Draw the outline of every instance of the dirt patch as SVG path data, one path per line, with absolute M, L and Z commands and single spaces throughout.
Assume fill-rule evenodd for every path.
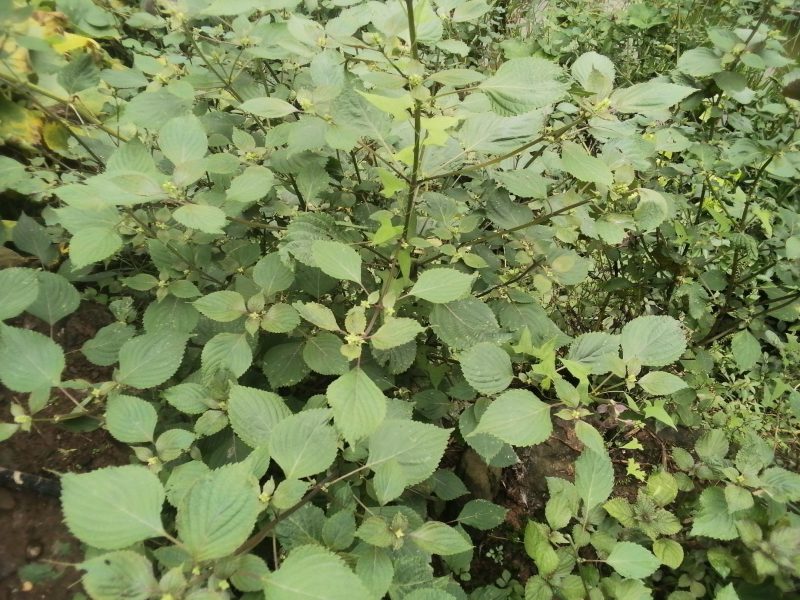
M 0 599 L 68 600 L 80 591 L 78 572 L 70 566 L 82 559 L 81 544 L 72 537 L 63 523 L 58 497 L 25 490 L 0 488 Z M 83 431 L 67 431 L 62 426 L 45 422 L 37 423 L 30 433 L 18 433 L 0 445 L 0 467 L 55 479 L 58 473 L 88 471 L 110 465 L 128 463 L 129 450 L 109 437 L 105 430 Z M 111 322 L 111 316 L 105 308 L 96 304 L 83 304 L 78 311 L 51 329 L 48 325 L 28 315 L 13 322 L 14 326 L 34 329 L 52 337 L 64 347 L 67 357 L 67 366 L 64 377 L 95 382 L 108 379 L 111 371 L 89 363 L 79 351 L 82 344 L 93 336 L 99 328 Z M 73 407 L 72 401 L 56 393 L 49 407 L 36 416 L 45 418 L 68 413 Z M 25 404 L 25 395 L 13 393 L 0 385 L 0 412 L 6 420 L 10 401 Z

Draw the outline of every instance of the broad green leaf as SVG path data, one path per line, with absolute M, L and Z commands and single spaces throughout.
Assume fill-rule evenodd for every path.
M 373 347 L 379 350 L 387 350 L 407 343 L 413 340 L 418 333 L 425 330 L 416 320 L 403 317 L 388 317 L 383 324 L 370 338 Z
M 398 486 L 401 491 L 388 494 L 378 494 L 378 499 L 383 505 L 399 496 L 403 488 L 422 482 L 430 476 L 436 468 L 444 453 L 451 430 L 441 429 L 431 425 L 412 421 L 396 419 L 386 419 L 376 431 L 369 437 L 369 456 L 367 464 L 378 474 L 387 467 L 399 476 Z
M 762 486 L 764 490 L 775 502 L 784 503 L 792 503 L 800 501 L 800 474 L 785 469 L 780 467 L 769 467 L 763 471 L 759 477 Z
M 477 427 L 468 435 L 489 434 L 509 444 L 517 446 L 529 446 L 545 442 L 552 432 L 552 425 L 549 406 L 541 401 L 531 391 L 514 389 L 504 392 L 493 401 L 482 415 Z
M 634 113 L 645 115 L 659 114 L 673 106 L 698 90 L 694 88 L 656 80 L 652 80 L 647 82 L 633 85 L 629 87 L 615 90 L 610 97 L 612 107 L 618 112 L 627 114 Z
M 253 269 L 253 280 L 262 290 L 265 296 L 270 296 L 287 289 L 291 286 L 294 280 L 294 274 L 283 262 L 279 253 L 275 252 L 262 257 L 256 264 Z
M 625 578 L 638 579 L 642 579 L 651 575 L 658 569 L 661 563 L 651 552 L 642 546 L 631 542 L 617 542 L 614 546 L 606 561 L 618 573 Z
M 644 316 L 633 319 L 623 327 L 621 338 L 624 361 L 638 361 L 641 365 L 658 367 L 667 365 L 678 360 L 686 349 L 686 337 L 680 323 L 672 317 L 666 316 Z
M 311 372 L 302 357 L 302 352 L 305 345 L 303 341 L 294 341 L 288 343 L 276 345 L 268 349 L 263 358 L 262 369 L 273 389 L 294 385 L 301 381 Z
M 175 374 L 183 359 L 186 342 L 186 337 L 174 332 L 165 331 L 156 333 L 147 333 L 130 339 L 123 344 L 119 352 L 119 368 L 117 381 L 122 384 L 141 389 L 151 388 L 162 384 Z
M 201 385 L 196 383 L 183 383 L 171 387 L 163 391 L 163 396 L 166 401 L 178 410 L 187 414 L 200 414 L 217 404 L 212 398 L 209 391 Z
M 109 398 L 106 407 L 106 427 L 111 435 L 116 439 L 122 442 L 131 444 L 138 443 L 152 442 L 158 417 L 155 409 L 152 404 L 136 397 L 124 395 L 116 395 Z
M 165 485 L 167 501 L 176 508 L 180 505 L 186 495 L 194 484 L 208 474 L 211 470 L 206 464 L 198 460 L 192 460 L 173 468 Z
M 443 523 L 435 521 L 428 521 L 420 527 L 411 532 L 409 535 L 410 540 L 417 546 L 427 552 L 440 555 L 453 555 L 468 551 L 472 548 L 472 544 L 457 530 Z
M 71 532 L 84 543 L 97 548 L 112 550 L 125 548 L 137 542 L 162 535 L 161 511 L 165 495 L 162 485 L 157 476 L 143 466 L 128 465 L 119 467 L 107 467 L 83 474 L 66 474 L 61 477 L 62 488 L 61 501 L 66 523 Z
M 451 268 L 437 268 L 424 271 L 409 292 L 410 294 L 436 304 L 448 303 L 468 296 L 475 279 L 475 275 L 469 275 Z
M 260 117 L 270 119 L 283 117 L 295 112 L 298 110 L 286 101 L 277 98 L 265 97 L 259 97 L 253 98 L 242 103 L 237 109 L 243 112 L 253 114 Z
M 160 148 L 164 155 L 175 165 L 181 165 L 189 161 L 203 159 L 208 149 L 208 143 L 206 134 L 200 121 L 197 117 L 191 115 L 172 118 L 161 128 L 158 139 Z
M 229 290 L 224 290 L 211 293 L 193 302 L 193 306 L 201 313 L 210 319 L 221 322 L 228 322 L 233 321 L 243 316 L 247 311 L 244 299 L 240 293 Z
M 82 579 L 82 586 L 93 600 L 118 600 L 122 598 L 129 600 L 146 600 L 156 594 L 158 589 L 158 583 L 153 574 L 153 568 L 149 560 L 137 552 L 125 550 L 99 555 L 78 565 L 80 569 L 86 571 Z
M 374 600 L 361 581 L 338 555 L 318 545 L 305 545 L 294 548 L 278 569 L 269 575 L 264 588 L 265 597 L 269 600 L 297 600 L 301 598 L 333 600 Z
M 639 379 L 638 383 L 647 393 L 656 396 L 670 395 L 689 386 L 681 378 L 673 374 L 662 371 L 651 371 Z
M 35 331 L 0 325 L 0 380 L 9 389 L 16 392 L 32 392 L 57 385 L 61 380 L 61 374 L 65 366 L 64 351 L 49 338 Z
M 266 196 L 273 187 L 275 176 L 270 170 L 262 166 L 256 165 L 247 167 L 244 172 L 233 179 L 230 186 L 227 191 L 226 196 L 227 200 L 232 202 L 247 203 L 255 202 Z
M 355 368 L 338 378 L 328 386 L 326 394 L 329 403 L 332 409 L 336 426 L 348 442 L 352 444 L 374 432 L 385 418 L 386 414 L 386 397 L 363 369 Z
M 713 600 L 740 600 L 740 597 L 736 591 L 734 587 L 733 583 L 729 583 L 718 591 Z
M 243 333 L 219 333 L 206 343 L 202 350 L 201 359 L 202 368 L 204 372 L 210 374 L 222 371 L 227 371 L 237 378 L 242 376 L 252 364 L 253 354 L 247 334 Z
M 718 540 L 730 540 L 735 539 L 739 536 L 734 519 L 729 512 L 723 489 L 718 487 L 710 487 L 703 490 L 699 499 L 699 507 L 695 515 L 690 535 L 697 536 L 703 536 Z
M 27 307 L 26 311 L 51 325 L 77 310 L 80 303 L 80 295 L 76 288 L 62 276 L 57 274 L 44 271 L 37 273 L 39 295 L 36 300 Z
M 260 490 L 257 479 L 251 474 L 245 463 L 224 466 L 205 475 L 194 483 L 179 505 L 176 520 L 179 538 L 196 562 L 220 558 L 229 555 L 245 541 L 250 534 L 262 507 L 259 497 Z
M 316 266 L 329 276 L 339 280 L 347 280 L 360 283 L 362 262 L 359 253 L 351 247 L 340 242 L 321 240 L 313 242 L 312 249 L 314 259 Z
M 612 492 L 614 484 L 614 473 L 611 461 L 607 454 L 602 454 L 586 449 L 575 462 L 575 486 L 579 496 L 582 501 L 587 512 L 606 501 Z
M 35 270 L 24 268 L 7 268 L 0 271 L 0 320 L 10 319 L 20 314 L 31 304 L 36 300 L 39 293 L 39 281 Z
M 323 329 L 331 331 L 339 331 L 339 327 L 336 321 L 336 318 L 331 309 L 318 303 L 310 302 L 303 303 L 301 302 L 296 302 L 292 305 L 302 318 Z
M 487 304 L 476 298 L 470 298 L 443 304 L 436 304 L 431 312 L 430 321 L 431 326 L 435 333 L 445 344 L 457 350 L 466 349 L 478 343 L 494 341 L 500 336 L 500 327 L 494 314 Z
M 248 554 L 241 557 L 237 563 L 236 569 L 230 577 L 230 580 L 237 589 L 246 592 L 262 592 L 266 578 L 270 575 L 270 570 L 263 559 L 253 554 Z
M 533 560 L 540 574 L 545 577 L 552 575 L 558 567 L 559 563 L 559 559 L 548 538 L 546 531 L 546 527 L 533 521 L 529 521 L 525 529 L 524 538 L 524 544 L 526 552 Z
M 70 238 L 69 251 L 70 259 L 76 268 L 81 268 L 93 263 L 109 258 L 123 247 L 123 241 L 120 235 L 112 229 L 105 227 L 92 226 L 80 229 Z
M 736 364 L 740 371 L 748 371 L 754 367 L 761 357 L 761 347 L 758 341 L 748 330 L 744 329 L 736 333 L 731 340 L 731 348 Z
M 269 445 L 273 428 L 281 421 L 292 414 L 280 396 L 271 392 L 238 385 L 231 386 L 228 404 L 228 414 L 233 430 L 245 443 L 253 448 Z
M 477 391 L 484 394 L 491 394 L 503 391 L 509 386 L 514 378 L 510 357 L 504 350 L 493 344 L 486 342 L 477 344 L 462 354 L 459 360 L 465 379 Z
M 606 452 L 605 442 L 602 436 L 595 427 L 584 421 L 575 421 L 575 432 L 576 436 L 583 444 L 586 448 L 597 453 L 602 454 Z
M 342 375 L 348 371 L 349 360 L 342 354 L 343 341 L 335 335 L 327 332 L 321 332 L 315 336 L 309 337 L 306 342 L 303 349 L 303 359 L 312 371 L 325 375 Z
M 638 191 L 640 199 L 634 212 L 634 219 L 639 230 L 643 232 L 653 231 L 667 219 L 669 215 L 669 204 L 664 195 L 659 192 L 645 188 L 639 188 Z
M 560 100 L 569 86 L 563 80 L 563 71 L 556 63 L 540 58 L 527 57 L 529 58 L 516 58 L 503 63 L 493 76 L 480 83 L 479 88 L 489 97 L 494 111 L 502 115 L 516 115 L 554 104 Z
M 612 90 L 616 72 L 614 65 L 610 59 L 600 54 L 591 51 L 583 54 L 577 58 L 571 66 L 571 72 L 574 77 L 586 91 L 596 94 L 608 95 Z
M 672 569 L 677 569 L 683 561 L 684 557 L 684 552 L 682 546 L 677 541 L 666 538 L 657 539 L 653 544 L 653 553 L 659 560 L 662 564 Z
M 108 366 L 112 365 L 118 361 L 119 351 L 122 345 L 136 333 L 135 327 L 124 323 L 116 322 L 101 328 L 97 333 L 94 338 L 86 341 L 81 348 L 82 352 L 91 363 L 100 366 Z
M 290 305 L 282 303 L 278 303 L 269 307 L 261 320 L 261 328 L 268 332 L 277 333 L 287 333 L 295 329 L 300 323 L 300 317 L 296 310 Z
M 457 519 L 461 523 L 473 527 L 480 530 L 488 530 L 498 526 L 504 522 L 507 509 L 500 506 L 489 501 L 481 499 L 476 499 L 468 502 L 461 511 Z
M 187 203 L 175 210 L 172 217 L 179 223 L 190 229 L 196 229 L 203 232 L 213 234 L 222 233 L 227 221 L 225 214 L 220 208 L 214 206 L 198 204 L 189 204 Z
M 336 457 L 338 439 L 334 429 L 329 425 L 330 411 L 326 409 L 309 409 L 300 413 L 292 415 L 281 420 L 272 429 L 269 441 L 270 454 L 283 470 L 287 478 L 298 478 L 307 477 L 322 472 L 330 466 Z
M 699 47 L 690 49 L 682 53 L 677 62 L 677 69 L 683 73 L 696 77 L 704 77 L 716 74 L 723 70 L 721 58 L 713 49 L 705 47 Z
M 563 167 L 566 171 L 580 181 L 588 182 L 606 186 L 612 186 L 614 179 L 613 173 L 610 168 L 602 159 L 592 156 L 581 146 L 573 142 L 566 141 L 562 145 L 562 150 L 561 159 Z

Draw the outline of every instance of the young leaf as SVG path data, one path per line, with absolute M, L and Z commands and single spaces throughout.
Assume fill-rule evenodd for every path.
M 660 367 L 678 360 L 686 349 L 686 338 L 680 324 L 676 319 L 666 316 L 644 316 L 633 319 L 623 327 L 621 338 L 624 361 L 638 360 L 641 365 Z
M 347 280 L 360 283 L 361 279 L 362 260 L 358 252 L 351 247 L 340 242 L 320 240 L 313 242 L 312 249 L 315 265 L 329 276 L 339 280 Z
M 545 577 L 552 575 L 558 567 L 559 563 L 559 559 L 548 538 L 546 531 L 546 527 L 533 521 L 529 521 L 525 529 L 524 538 L 524 544 L 527 554 L 533 559 L 540 574 Z
M 328 468 L 336 458 L 338 438 L 333 428 L 329 425 L 330 411 L 326 409 L 309 409 L 282 419 L 272 429 L 269 441 L 270 454 L 283 470 L 287 478 L 301 478 L 317 474 Z
M 383 420 L 386 414 L 386 397 L 365 372 L 360 368 L 355 368 L 340 377 L 328 386 L 326 396 L 333 411 L 335 426 L 340 430 L 347 441 L 352 444 L 374 432 Z
M 163 487 L 157 476 L 143 466 L 128 465 L 119 467 L 107 467 L 83 474 L 66 474 L 61 477 L 62 489 L 61 500 L 67 526 L 78 539 L 93 547 L 112 550 L 125 548 L 137 542 L 163 534 L 161 511 L 165 495 Z
M 387 350 L 407 343 L 413 340 L 417 334 L 425 330 L 416 320 L 403 317 L 389 317 L 379 329 L 372 335 L 370 339 L 374 348 L 381 350 Z
M 575 462 L 575 486 L 587 512 L 591 510 L 608 499 L 612 491 L 614 483 L 614 473 L 611 461 L 606 453 L 602 454 L 586 449 Z
M 116 395 L 109 398 L 106 409 L 106 427 L 111 435 L 119 441 L 130 444 L 152 442 L 154 432 L 157 422 L 157 413 L 152 404 L 136 397 L 124 395 Z
M 158 587 L 158 583 L 153 574 L 153 568 L 149 560 L 137 552 L 126 550 L 99 555 L 82 563 L 78 567 L 86 572 L 81 581 L 86 591 L 93 600 L 116 600 L 122 598 L 129 600 L 146 600 L 152 597 Z
M 436 304 L 446 303 L 464 298 L 469 294 L 475 279 L 475 275 L 469 275 L 452 268 L 437 268 L 424 271 L 408 293 Z
M 10 327 L 0 324 L 0 380 L 10 390 L 18 392 L 31 392 L 56 386 L 61 380 L 61 374 L 65 366 L 64 350 L 49 338 L 35 331 Z
M 544 442 L 552 432 L 552 425 L 549 406 L 540 400 L 531 391 L 514 389 L 505 392 L 496 398 L 489 406 L 481 417 L 477 427 L 467 437 L 479 434 L 489 434 L 509 444 L 516 446 L 530 446 Z
M 457 530 L 443 523 L 435 521 L 428 521 L 409 534 L 409 538 L 416 546 L 429 553 L 447 556 L 469 551 L 473 546 L 464 535 Z
M 131 339 L 125 342 L 120 349 L 119 356 L 119 369 L 117 381 L 122 384 L 141 389 L 151 388 L 161 384 L 174 375 L 182 361 L 187 337 L 168 330 L 156 333 L 148 333 Z
M 510 358 L 504 350 L 492 343 L 484 342 L 476 345 L 464 352 L 459 359 L 464 376 L 469 384 L 476 390 L 483 394 L 491 394 L 503 391 L 510 385 L 514 376 Z
M 618 573 L 624 578 L 637 579 L 642 579 L 651 575 L 658 569 L 661 563 L 649 550 L 637 544 L 630 542 L 617 542 L 614 546 L 606 561 Z

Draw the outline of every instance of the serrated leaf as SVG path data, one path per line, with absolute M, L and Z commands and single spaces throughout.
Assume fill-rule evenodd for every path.
M 270 119 L 283 117 L 298 111 L 297 109 L 286 101 L 277 98 L 265 97 L 251 98 L 239 105 L 238 110 L 247 113 L 254 114 L 260 117 Z
M 203 159 L 208 149 L 207 136 L 199 119 L 193 115 L 176 117 L 166 122 L 159 132 L 159 146 L 163 154 L 175 165 L 180 165 L 192 160 Z
M 32 392 L 57 385 L 61 379 L 61 374 L 65 366 L 64 350 L 49 338 L 35 331 L 4 326 L 0 325 L 0 380 L 9 389 L 16 392 Z
M 312 254 L 317 267 L 329 276 L 339 280 L 349 280 L 357 283 L 361 283 L 361 273 L 362 261 L 358 252 L 351 247 L 343 243 L 334 241 L 319 240 L 312 243 Z
M 494 111 L 502 115 L 517 115 L 558 102 L 563 96 L 568 86 L 563 80 L 563 71 L 556 63 L 540 58 L 525 57 L 512 59 L 501 65 L 495 75 L 483 81 L 479 87 L 490 99 Z
M 577 438 L 583 443 L 586 448 L 599 454 L 602 454 L 606 452 L 605 442 L 601 434 L 591 425 L 583 421 L 575 421 L 575 433 Z
M 101 328 L 97 333 L 94 338 L 86 341 L 81 348 L 81 351 L 89 361 L 98 366 L 108 366 L 112 365 L 118 361 L 119 351 L 122 345 L 136 333 L 135 327 L 124 323 L 116 322 Z
M 388 317 L 383 324 L 370 338 L 373 347 L 378 350 L 388 350 L 407 343 L 413 340 L 419 332 L 424 331 L 424 328 L 414 319 L 402 317 Z
M 699 499 L 699 509 L 695 516 L 690 535 L 697 536 L 703 536 L 719 540 L 732 540 L 739 536 L 733 517 L 729 513 L 723 489 L 721 488 L 714 487 L 703 489 Z
M 639 230 L 643 232 L 653 231 L 666 220 L 669 215 L 669 204 L 665 196 L 659 192 L 645 188 L 638 188 L 639 201 L 634 212 L 634 219 Z
M 62 486 L 61 501 L 66 523 L 72 534 L 88 545 L 109 550 L 121 549 L 143 540 L 163 535 L 161 511 L 165 495 L 164 490 L 157 476 L 143 466 L 128 465 L 119 467 L 107 467 L 83 474 L 66 474 L 61 477 Z
M 236 378 L 240 377 L 250 368 L 253 359 L 252 350 L 246 333 L 219 333 L 207 342 L 203 348 L 201 356 L 202 370 L 209 374 L 221 371 L 228 371 Z
M 638 113 L 644 115 L 658 114 L 668 109 L 698 90 L 694 88 L 655 80 L 633 85 L 629 87 L 615 90 L 610 97 L 612 107 L 619 113 Z
M 461 523 L 473 527 L 480 530 L 488 530 L 498 526 L 504 522 L 507 509 L 484 499 L 476 499 L 468 502 L 461 511 L 457 519 Z
M 80 294 L 74 286 L 62 276 L 54 273 L 40 271 L 37 275 L 39 292 L 37 299 L 26 308 L 27 312 L 52 325 L 76 310 L 80 303 Z
M 147 558 L 136 552 L 126 550 L 99 555 L 78 565 L 80 569 L 86 571 L 82 578 L 82 586 L 93 600 L 118 600 L 122 598 L 129 600 L 146 600 L 154 595 L 158 587 L 158 583 L 153 574 L 153 567 Z
M 292 414 L 280 396 L 271 392 L 238 385 L 231 386 L 228 404 L 228 414 L 233 430 L 247 445 L 254 448 L 268 445 L 274 428 L 278 423 Z
M 212 234 L 223 233 L 223 228 L 227 222 L 225 213 L 219 208 L 214 206 L 198 204 L 185 204 L 174 211 L 173 218 L 179 223 L 190 229 L 196 229 L 203 232 Z
M 680 324 L 676 319 L 666 316 L 643 316 L 634 319 L 624 326 L 621 335 L 621 342 L 624 361 L 637 360 L 642 366 L 664 366 L 678 360 L 686 349 L 686 337 Z
M 662 564 L 676 570 L 684 560 L 684 552 L 682 547 L 677 541 L 665 538 L 657 539 L 653 544 L 653 552 Z
M 180 540 L 196 562 L 219 558 L 229 555 L 246 540 L 253 528 L 262 506 L 258 498 L 260 490 L 256 478 L 251 475 L 245 463 L 224 466 L 205 475 L 194 483 L 182 500 L 178 509 L 176 524 Z
M 6 268 L 0 271 L 0 320 L 10 319 L 17 316 L 36 300 L 39 293 L 39 281 L 35 270 L 24 268 Z
M 533 521 L 529 521 L 525 529 L 524 538 L 524 544 L 526 552 L 533 560 L 540 574 L 545 577 L 552 575 L 558 567 L 559 563 L 559 559 L 548 538 L 546 528 L 542 525 Z
M 410 533 L 409 538 L 418 547 L 429 553 L 447 556 L 469 551 L 473 545 L 457 530 L 443 523 L 435 521 L 428 521 L 420 527 Z
M 338 438 L 333 427 L 329 426 L 330 411 L 326 409 L 309 409 L 280 420 L 272 429 L 269 442 L 270 455 L 283 470 L 287 478 L 301 478 L 317 474 L 328 468 L 336 458 Z
M 243 316 L 247 311 L 245 301 L 241 294 L 237 292 L 229 290 L 224 290 L 211 293 L 193 302 L 193 306 L 202 314 L 215 321 L 224 322 L 231 322 Z
M 349 360 L 341 353 L 343 344 L 340 338 L 333 334 L 326 332 L 322 332 L 317 335 L 308 338 L 303 349 L 303 359 L 312 370 L 323 375 L 341 375 L 348 371 Z
M 612 172 L 610 168 L 602 159 L 592 156 L 581 146 L 573 142 L 563 142 L 562 149 L 561 159 L 564 170 L 580 181 L 588 182 L 606 186 L 611 186 L 614 180 Z
M 602 454 L 586 449 L 575 462 L 575 486 L 579 496 L 583 502 L 586 512 L 606 501 L 612 492 L 614 484 L 614 473 L 611 461 L 607 454 Z
M 747 371 L 753 368 L 761 357 L 761 347 L 758 341 L 748 330 L 744 329 L 736 333 L 731 340 L 731 348 L 736 364 L 740 371 Z
M 642 546 L 631 542 L 617 542 L 614 546 L 606 561 L 618 573 L 623 577 L 634 579 L 642 579 L 651 575 L 657 570 L 661 563 L 651 552 Z
M 425 270 L 408 293 L 415 296 L 436 304 L 443 304 L 464 298 L 469 294 L 475 279 L 475 275 L 469 275 L 452 268 L 437 268 Z
M 294 273 L 283 262 L 279 253 L 275 252 L 262 257 L 256 264 L 253 269 L 253 280 L 262 290 L 265 296 L 270 296 L 287 289 L 291 286 L 294 280 Z
M 531 391 L 514 389 L 504 392 L 493 401 L 482 415 L 477 426 L 469 435 L 488 434 L 514 446 L 530 446 L 544 442 L 552 432 L 552 423 L 550 417 L 550 407 L 539 399 Z
M 182 361 L 187 338 L 174 332 L 165 331 L 156 333 L 147 333 L 130 339 L 123 344 L 119 352 L 119 369 L 117 381 L 122 384 L 141 389 L 155 387 L 165 382 L 176 372 Z
M 111 435 L 116 439 L 122 442 L 131 444 L 138 443 L 152 442 L 155 428 L 157 423 L 157 414 L 155 408 L 148 402 L 136 397 L 124 395 L 116 395 L 109 398 L 106 408 L 106 427 Z
M 492 343 L 485 342 L 477 344 L 462 354 L 459 360 L 463 374 L 468 383 L 477 391 L 484 394 L 491 394 L 503 391 L 509 386 L 514 378 L 510 357 L 504 350 Z
M 90 264 L 104 260 L 110 257 L 122 248 L 123 241 L 120 235 L 115 231 L 106 227 L 93 226 L 80 229 L 70 238 L 69 251 L 70 259 L 76 268 L 82 268 Z
M 323 329 L 331 331 L 339 331 L 339 327 L 336 321 L 336 318 L 331 309 L 318 303 L 312 302 L 296 302 L 292 305 L 302 318 Z
M 470 298 L 443 304 L 436 304 L 431 312 L 430 321 L 431 327 L 439 338 L 450 347 L 459 350 L 469 348 L 478 343 L 496 340 L 500 334 L 500 327 L 494 314 L 489 306 L 477 298 Z
M 350 569 L 339 556 L 317 545 L 305 545 L 294 548 L 276 571 L 270 574 L 264 586 L 265 595 L 270 600 L 297 600 L 301 598 L 316 598 L 328 600 L 374 600 L 361 581 Z
M 661 396 L 670 395 L 689 386 L 680 378 L 673 374 L 662 371 L 651 371 L 639 379 L 638 383 L 647 393 L 656 396 Z
M 713 49 L 705 47 L 699 47 L 690 49 L 682 53 L 677 62 L 677 69 L 683 73 L 696 77 L 704 77 L 713 75 L 723 70 L 721 58 Z
M 363 369 L 357 367 L 337 379 L 327 387 L 326 397 L 333 411 L 335 426 L 340 430 L 347 441 L 352 444 L 374 432 L 385 418 L 386 412 L 386 397 Z

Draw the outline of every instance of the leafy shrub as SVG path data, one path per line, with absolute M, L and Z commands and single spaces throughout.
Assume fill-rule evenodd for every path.
M 83 585 L 91 598 L 432 598 L 642 598 L 763 597 L 791 590 L 800 576 L 800 477 L 786 459 L 797 453 L 800 248 L 797 64 L 785 53 L 778 27 L 792 25 L 791 2 L 662 2 L 632 5 L 614 15 L 554 6 L 526 19 L 527 5 L 490 5 L 482 0 L 361 2 L 185 0 L 134 5 L 68 0 L 5 6 L 0 137 L 11 151 L 0 162 L 0 184 L 16 202 L 0 277 L 0 380 L 18 399 L 0 433 L 4 439 L 48 419 L 104 428 L 132 450 L 132 464 L 62 476 L 62 505 L 69 530 L 88 546 Z M 518 464 L 517 449 L 557 440 L 562 429 L 575 437 L 574 472 L 546 478 L 547 494 L 522 531 L 509 534 L 536 566 L 522 588 L 512 572 L 497 585 L 471 585 L 472 539 L 504 522 L 506 509 L 464 486 L 452 456 L 469 449 L 487 470 Z M 65 380 L 66 353 L 53 339 L 12 320 L 25 311 L 52 325 L 76 310 L 82 298 L 105 302 L 116 319 L 80 349 L 89 362 L 114 369 L 109 381 Z M 44 419 L 54 389 L 73 400 L 72 413 Z M 647 463 L 644 434 L 660 443 L 661 464 Z M 684 442 L 669 449 L 661 436 L 672 429 Z M 462 502 L 452 519 L 444 511 L 450 501 Z

